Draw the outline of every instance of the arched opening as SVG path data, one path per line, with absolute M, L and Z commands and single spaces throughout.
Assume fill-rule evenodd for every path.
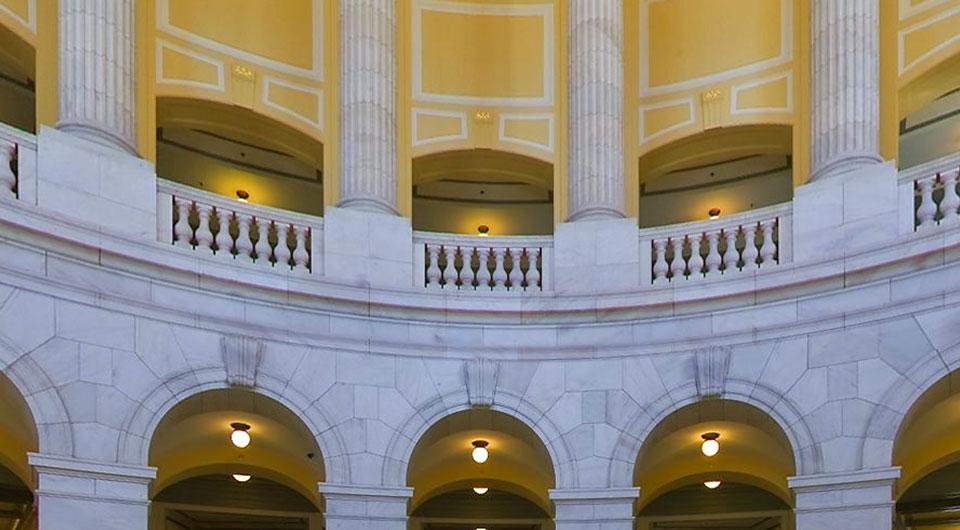
M 640 201 L 640 227 L 649 227 L 708 219 L 712 209 L 718 209 L 722 216 L 790 201 L 793 193 L 792 128 L 784 125 L 752 125 L 709 130 L 660 147 L 642 156 L 639 161 Z
M 4 375 L 0 373 L 0 444 L 0 528 L 20 530 L 28 530 L 35 529 L 37 524 L 34 497 L 34 478 L 27 459 L 27 454 L 38 450 L 38 439 L 34 420 L 28 405 L 12 382 Z
M 960 413 L 960 371 L 955 371 L 930 387 L 911 407 L 903 420 L 894 444 L 893 463 L 901 467 L 901 477 L 897 484 L 897 518 L 901 528 L 906 529 L 918 528 L 943 530 L 960 528 Z
M 322 504 L 317 485 L 324 480 L 324 464 L 316 439 L 301 419 L 282 404 L 268 397 L 249 391 L 230 389 L 203 392 L 178 403 L 161 420 L 151 440 L 149 462 L 159 470 L 151 489 L 151 530 L 224 528 L 304 530 L 320 530 L 322 526 Z M 233 441 L 236 430 L 249 434 L 249 444 L 241 448 L 242 440 Z
M 413 452 L 407 472 L 408 485 L 415 489 L 410 504 L 411 528 L 429 530 L 490 528 L 525 529 L 535 530 L 552 528 L 552 510 L 547 491 L 555 485 L 553 465 L 545 445 L 531 428 L 512 416 L 487 409 L 472 409 L 448 416 L 430 427 L 419 440 Z M 474 457 L 473 452 L 478 445 L 487 449 L 488 459 L 480 464 Z
M 323 215 L 323 145 L 317 140 L 293 128 L 245 108 L 200 100 L 177 98 L 157 98 L 157 172 L 160 177 L 236 199 L 244 192 L 245 201 L 314 215 Z
M 960 54 L 957 54 L 902 88 L 900 92 L 900 102 L 901 118 L 899 130 L 899 159 L 901 168 L 907 168 L 953 154 L 960 150 Z
M 6 27 L 0 25 L 0 122 L 25 131 L 35 132 L 36 123 L 35 51 L 32 46 Z
M 637 505 L 638 529 L 677 530 L 712 528 L 781 530 L 793 528 L 792 497 L 787 485 L 787 477 L 795 473 L 794 455 L 789 440 L 779 424 L 766 413 L 751 405 L 736 401 L 716 399 L 693 403 L 670 414 L 651 431 L 641 448 L 635 470 L 635 484 L 641 488 Z M 719 450 L 710 455 L 708 440 L 714 440 Z
M 413 227 L 417 230 L 477 235 L 479 226 L 483 225 L 489 228 L 489 236 L 549 234 L 553 233 L 553 167 L 550 163 L 522 155 L 487 149 L 474 149 L 437 153 L 414 158 L 412 167 L 413 183 Z

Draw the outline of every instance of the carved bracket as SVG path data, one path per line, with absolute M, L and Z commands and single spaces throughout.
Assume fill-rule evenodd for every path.
M 729 372 L 731 353 L 731 348 L 727 346 L 714 346 L 697 350 L 695 355 L 696 363 L 696 382 L 698 393 L 701 399 L 705 398 L 718 397 L 723 394 L 727 377 Z
M 464 362 L 464 374 L 469 402 L 472 407 L 489 407 L 493 405 L 494 394 L 499 370 L 499 361 L 483 358 L 478 358 Z
M 253 337 L 241 336 L 225 336 L 220 339 L 223 359 L 226 370 L 226 381 L 229 386 L 250 387 L 255 387 L 258 368 L 262 359 L 263 345 L 262 340 Z

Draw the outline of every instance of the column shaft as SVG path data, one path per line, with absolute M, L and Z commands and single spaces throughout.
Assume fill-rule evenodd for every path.
M 568 56 L 568 92 L 569 135 L 568 158 L 568 220 L 573 221 L 587 219 L 620 218 L 624 216 L 624 174 L 622 118 L 623 108 L 623 19 L 622 0 L 569 0 Z
M 879 150 L 879 0 L 813 0 L 811 18 L 812 48 L 811 67 L 812 89 L 811 108 L 812 180 L 838 175 L 882 161 Z
M 59 115 L 58 128 L 107 146 L 135 154 L 135 29 L 133 0 L 59 0 Z
M 340 0 L 341 54 L 340 125 L 340 206 L 376 212 L 396 213 L 397 195 L 396 104 L 396 2 L 379 0 Z

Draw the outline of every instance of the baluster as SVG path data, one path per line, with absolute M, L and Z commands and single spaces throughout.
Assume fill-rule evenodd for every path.
M 16 197 L 17 180 L 17 176 L 12 166 L 14 166 L 17 158 L 17 149 L 15 144 L 4 142 L 0 147 L 0 196 Z
M 285 223 L 276 224 L 276 230 L 277 242 L 274 250 L 274 254 L 276 261 L 276 266 L 288 270 L 290 269 L 290 263 L 291 253 L 288 240 L 289 236 L 290 225 Z
M 756 237 L 759 226 L 758 222 L 751 225 L 743 227 L 744 239 L 745 246 L 742 253 L 743 265 L 744 270 L 757 267 L 758 250 L 756 243 Z
M 296 246 L 293 253 L 294 267 L 295 270 L 310 270 L 310 255 L 306 247 L 306 243 L 309 233 L 309 227 L 295 227 L 296 242 Z
M 477 290 L 490 290 L 492 278 L 489 266 L 489 258 L 491 250 L 488 248 L 478 248 L 477 251 L 478 258 L 477 285 Z
M 527 290 L 534 290 L 541 289 L 540 280 L 541 282 L 541 273 L 538 264 L 542 251 L 540 247 L 532 249 L 526 249 L 528 266 L 526 273 Z
M 685 237 L 682 236 L 671 240 L 673 249 L 673 258 L 671 261 L 670 266 L 671 280 L 683 279 L 685 275 L 686 265 L 683 255 Z
M 708 245 L 708 251 L 706 260 L 707 274 L 708 275 L 719 272 L 722 261 L 719 251 L 719 242 L 720 232 L 715 230 L 707 233 Z
M 960 169 L 949 171 L 942 175 L 942 179 L 944 190 L 944 195 L 939 206 L 939 211 L 941 219 L 941 223 L 949 223 L 958 220 L 958 208 L 960 208 L 960 196 L 957 192 L 958 176 L 960 173 Z
M 236 214 L 238 226 L 238 235 L 236 241 L 237 257 L 252 260 L 253 243 L 250 237 L 250 227 L 252 222 L 252 218 L 249 214 L 240 213 Z
M 267 266 L 271 265 L 270 259 L 271 251 L 272 250 L 269 241 L 269 235 L 270 221 L 258 217 L 256 221 L 258 232 L 258 239 L 254 248 L 256 256 L 256 263 L 260 265 Z
M 439 267 L 439 259 L 440 245 L 427 245 L 428 265 L 426 271 L 427 286 L 438 288 L 440 287 L 441 271 Z
M 217 248 L 217 254 L 223 257 L 232 259 L 233 240 L 230 231 L 230 224 L 233 213 L 222 208 L 217 208 L 216 212 L 218 224 L 218 231 L 215 240 Z
M 688 262 L 689 274 L 690 278 L 702 278 L 703 276 L 702 269 L 703 271 L 704 261 L 701 252 L 702 234 L 696 234 L 689 236 L 690 251 L 691 253 Z
M 777 251 L 777 247 L 773 237 L 773 231 L 776 224 L 776 220 L 769 220 L 762 223 L 763 241 L 760 251 L 760 265 L 770 264 L 774 264 L 774 259 Z
M 457 271 L 455 267 L 456 246 L 452 245 L 444 245 L 445 264 L 443 270 L 443 284 L 444 288 L 457 289 Z
M 917 218 L 919 226 L 923 228 L 931 226 L 935 224 L 935 217 L 938 210 L 933 198 L 933 190 L 936 178 L 928 178 L 919 181 L 918 183 L 921 199 L 920 204 L 917 210 Z
M 509 251 L 511 259 L 511 268 L 508 275 L 511 291 L 522 291 L 523 275 L 521 267 L 523 248 L 511 248 Z
M 494 248 L 495 265 L 495 269 L 492 277 L 495 290 L 502 290 L 506 288 L 506 282 L 508 278 L 504 265 L 506 249 L 503 247 Z
M 174 227 L 175 245 L 185 248 L 192 248 L 193 230 L 189 223 L 189 219 L 192 203 L 191 201 L 177 197 L 174 200 L 178 215 L 178 219 Z
M 473 256 L 476 250 L 471 247 L 460 247 L 460 252 L 462 264 L 460 272 L 461 288 L 464 289 L 470 290 L 474 288 L 474 281 L 476 276 L 473 269 Z
M 731 273 L 737 271 L 740 257 L 736 247 L 738 232 L 738 230 L 735 226 L 724 230 L 726 242 L 726 248 L 723 257 L 724 273 Z
M 669 267 L 666 258 L 666 252 L 667 240 L 665 239 L 653 241 L 654 250 L 656 257 L 653 267 L 654 282 L 661 280 L 666 280 Z
M 209 250 L 212 254 L 214 237 L 210 227 L 211 217 L 213 210 L 212 206 L 204 204 L 197 203 L 196 208 L 197 208 L 199 224 L 195 233 L 195 238 L 197 242 L 197 248 Z

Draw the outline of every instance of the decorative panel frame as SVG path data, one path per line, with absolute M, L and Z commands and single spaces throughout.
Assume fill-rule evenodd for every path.
M 951 2 L 953 0 L 927 0 L 918 5 L 911 5 L 910 0 L 899 0 L 899 18 L 901 21 L 918 14 L 922 13 L 931 9 Z
M 420 108 L 414 108 L 411 122 L 412 128 L 412 146 L 417 147 L 434 144 L 452 141 L 462 141 L 468 139 L 468 121 L 466 111 L 441 110 Z M 460 133 L 455 135 L 448 135 L 433 137 L 425 139 L 419 139 L 419 132 L 418 117 L 422 115 L 458 119 L 460 123 Z
M 660 102 L 647 105 L 642 105 L 639 109 L 639 142 L 641 145 L 649 142 L 657 138 L 692 125 L 697 123 L 696 101 L 693 95 L 687 97 Z M 649 135 L 645 134 L 645 113 L 646 111 L 672 107 L 678 107 L 682 105 L 687 105 L 689 110 L 689 118 L 685 121 L 678 123 L 657 131 Z
M 262 78 L 261 103 L 265 106 L 287 115 L 321 131 L 322 132 L 324 128 L 324 95 L 323 90 L 319 88 L 296 83 L 270 75 L 264 75 Z M 311 94 L 317 97 L 317 122 L 312 121 L 308 117 L 296 112 L 291 109 L 276 103 L 270 99 L 270 87 L 274 85 L 279 86 L 289 89 Z
M 762 114 L 771 113 L 792 113 L 794 109 L 794 94 L 793 71 L 784 72 L 761 78 L 737 85 L 731 86 L 731 100 L 730 113 L 732 116 L 741 115 Z M 786 81 L 786 107 L 773 107 L 739 108 L 739 96 L 741 92 L 757 87 L 776 82 L 782 80 Z
M 19 23 L 31 33 L 35 35 L 37 32 L 37 5 L 36 0 L 27 0 L 27 18 L 25 19 L 4 4 L 0 3 L 0 11 Z
M 960 15 L 960 5 L 954 8 L 946 10 L 936 15 L 911 25 L 898 31 L 898 73 L 901 75 L 943 50 L 948 48 L 960 40 L 960 30 L 952 37 L 940 43 L 913 60 L 908 65 L 906 62 L 906 55 L 905 44 L 906 38 L 909 34 L 923 29 L 945 19 Z
M 498 119 L 498 141 L 506 143 L 511 143 L 551 153 L 555 152 L 555 131 L 554 114 L 550 113 L 500 113 Z M 546 121 L 548 129 L 548 144 L 546 145 L 521 138 L 506 135 L 506 128 L 507 122 L 512 120 L 519 121 Z
M 157 39 L 156 52 L 156 82 L 161 84 L 186 86 L 196 88 L 225 92 L 226 88 L 225 81 L 225 63 L 212 57 L 205 55 L 194 50 L 179 46 L 166 40 Z M 191 80 L 165 77 L 163 53 L 165 49 L 214 66 L 218 73 L 218 84 L 212 84 Z

